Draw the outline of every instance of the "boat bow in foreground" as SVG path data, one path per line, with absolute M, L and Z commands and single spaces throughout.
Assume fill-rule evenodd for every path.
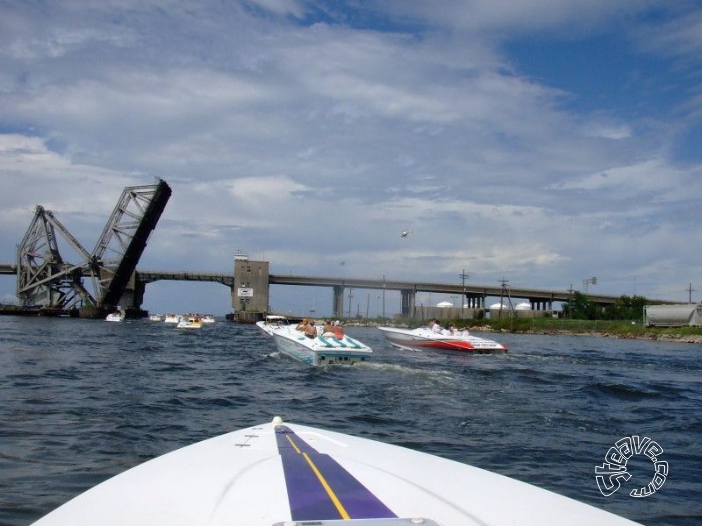
M 353 525 L 374 526 L 481 526 L 518 524 L 524 526 L 632 526 L 633 522 L 595 507 L 507 477 L 414 450 L 317 428 L 283 422 L 277 416 L 272 422 L 225 434 L 158 457 L 101 483 L 40 519 L 34 526 L 191 526 L 196 524 L 223 525 L 274 526 L 312 524 L 319 526 Z
M 397 347 L 410 350 L 430 349 L 474 353 L 498 353 L 507 352 L 507 347 L 495 341 L 470 335 L 467 331 L 453 335 L 445 335 L 433 332 L 427 328 L 403 329 L 388 327 L 378 327 L 390 343 Z

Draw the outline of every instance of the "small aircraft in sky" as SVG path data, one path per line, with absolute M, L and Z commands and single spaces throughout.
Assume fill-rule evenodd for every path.
M 408 235 L 412 233 L 412 231 L 408 229 L 406 229 L 401 232 L 401 237 L 404 238 L 408 237 Z

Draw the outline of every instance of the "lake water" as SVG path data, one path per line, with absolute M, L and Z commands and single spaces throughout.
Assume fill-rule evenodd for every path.
M 389 347 L 378 329 L 349 327 L 347 333 L 374 348 L 373 362 L 349 367 L 309 367 L 277 354 L 274 341 L 253 327 L 221 320 L 198 331 L 179 331 L 172 326 L 146 320 L 109 323 L 94 320 L 0 317 L 0 525 L 27 525 L 80 492 L 138 463 L 200 440 L 282 416 L 285 420 L 367 437 L 446 457 L 525 481 L 649 525 L 700 525 L 702 516 L 702 345 L 574 336 L 499 335 L 491 337 L 510 346 L 507 355 L 470 355 L 401 351 Z M 602 496 L 595 479 L 595 469 L 618 439 L 636 435 L 653 439 L 665 450 L 658 458 L 668 462 L 669 473 L 662 487 L 648 498 L 632 498 L 629 491 L 647 484 L 654 476 L 654 465 L 640 454 L 628 464 L 633 477 L 611 496 Z

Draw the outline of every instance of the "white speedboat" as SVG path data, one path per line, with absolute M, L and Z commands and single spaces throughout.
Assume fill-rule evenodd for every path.
M 163 316 L 159 314 L 151 314 L 153 315 L 149 315 L 149 320 L 152 321 L 158 322 L 163 321 Z
M 291 325 L 285 327 L 272 331 L 275 343 L 280 352 L 293 358 L 311 365 L 324 365 L 339 364 L 350 365 L 355 363 L 369 361 L 372 354 L 372 349 L 366 345 L 346 335 L 341 338 L 320 335 L 322 327 L 317 327 L 318 336 L 310 339 Z
M 118 310 L 115 311 L 110 313 L 106 316 L 105 321 L 112 322 L 120 322 L 124 321 L 125 317 L 125 315 L 124 311 Z
M 198 316 L 182 316 L 176 326 L 176 328 L 183 329 L 197 329 L 201 328 L 203 324 L 202 319 Z
M 33 524 L 37 526 L 191 526 L 195 524 L 265 526 L 303 525 L 336 526 L 343 524 L 363 526 L 485 526 L 518 524 L 522 526 L 636 526 L 634 522 L 600 509 L 520 481 L 454 461 L 402 447 L 309 426 L 286 423 L 277 417 L 271 422 L 235 431 L 185 447 L 146 462 L 103 482 L 59 507 Z
M 472 353 L 496 353 L 507 352 L 507 347 L 495 341 L 470 335 L 467 331 L 459 332 L 453 335 L 447 335 L 433 332 L 429 329 L 423 327 L 409 330 L 389 327 L 378 327 L 391 344 L 399 348 L 414 350 L 424 350 L 422 349 L 453 351 Z
M 215 316 L 212 314 L 206 314 L 202 316 L 201 319 L 203 323 L 215 323 Z
M 271 337 L 273 334 L 273 330 L 280 328 L 284 328 L 289 326 L 289 321 L 286 316 L 278 315 L 266 315 L 264 320 L 256 322 L 256 326 L 263 332 Z
M 164 322 L 166 323 L 175 324 L 179 323 L 181 317 L 179 315 L 171 313 L 167 313 L 164 318 Z

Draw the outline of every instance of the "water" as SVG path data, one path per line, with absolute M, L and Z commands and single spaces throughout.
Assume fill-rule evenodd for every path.
M 702 345 L 570 336 L 499 335 L 496 339 L 510 346 L 509 354 L 472 356 L 402 351 L 389 348 L 378 329 L 350 327 L 348 333 L 374 348 L 373 362 L 350 367 L 309 367 L 277 354 L 273 340 L 254 327 L 221 320 L 198 331 L 179 331 L 167 324 L 140 320 L 117 324 L 88 320 L 0 317 L 0 525 L 26 525 L 82 491 L 138 463 L 200 440 L 282 416 L 287 421 L 328 428 L 421 450 L 507 475 L 591 504 L 648 525 L 689 525 L 702 523 L 702 375 Z M 661 459 L 669 463 L 669 475 L 662 488 L 649 498 L 630 498 L 629 490 L 647 484 L 654 474 L 652 462 L 635 456 L 629 464 L 633 479 L 608 498 L 596 486 L 594 470 L 617 440 L 634 435 L 648 436 L 665 448 Z

